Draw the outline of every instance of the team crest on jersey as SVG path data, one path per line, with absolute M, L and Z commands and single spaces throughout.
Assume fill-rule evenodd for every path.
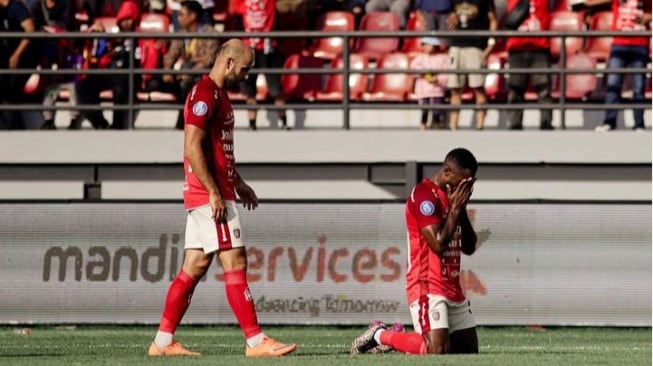
M 208 107 L 206 103 L 202 101 L 198 101 L 194 103 L 192 108 L 193 114 L 197 116 L 201 116 L 205 115 L 208 111 Z
M 236 239 L 240 238 L 241 234 L 240 229 L 235 229 L 233 232 L 234 236 Z
M 433 215 L 435 211 L 435 209 L 434 204 L 430 201 L 424 201 L 420 203 L 420 211 L 423 215 L 428 216 Z

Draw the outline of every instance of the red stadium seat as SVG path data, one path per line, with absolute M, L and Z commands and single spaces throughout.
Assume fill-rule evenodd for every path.
M 281 83 L 284 95 L 288 100 L 304 100 L 306 95 L 321 89 L 322 76 L 319 74 L 283 74 L 281 77 Z M 306 55 L 298 54 L 294 54 L 287 58 L 283 68 L 288 69 L 322 68 L 323 62 L 321 59 Z
M 329 74 L 326 80 L 325 87 L 306 99 L 313 99 L 321 101 L 343 101 L 343 78 L 341 74 Z M 366 91 L 368 79 L 367 74 L 361 73 L 349 74 L 350 100 L 359 100 L 361 94 Z M 358 70 L 368 68 L 368 60 L 363 56 L 356 54 L 350 54 L 350 70 Z M 335 58 L 331 64 L 331 69 L 339 69 L 343 68 L 343 58 Z
M 608 59 L 612 42 L 612 37 L 588 37 L 585 52 L 600 61 L 604 61 Z M 604 12 L 599 12 L 593 15 L 590 29 L 600 31 L 608 31 L 612 29 L 613 15 L 611 11 L 602 11 Z
M 167 15 L 151 13 L 146 13 L 142 15 L 139 27 L 139 31 L 146 33 L 166 33 L 170 31 L 170 19 Z
M 424 18 L 417 12 L 411 12 L 407 21 L 406 27 L 406 31 L 423 31 L 427 30 L 427 25 Z M 419 36 L 414 38 L 404 38 L 402 47 L 400 52 L 406 53 L 410 55 L 417 54 L 422 52 L 422 48 Z
M 348 31 L 353 31 L 355 28 L 355 21 L 353 13 L 342 11 L 331 11 L 321 15 L 317 22 L 316 30 L 325 32 L 334 31 L 339 31 L 343 32 Z M 344 39 L 340 37 L 331 37 L 327 38 L 316 38 L 311 48 L 311 51 L 314 57 L 332 60 L 341 55 L 344 47 Z
M 258 101 L 265 101 L 268 97 L 268 90 L 265 77 L 262 73 L 257 75 L 256 86 L 257 90 L 256 99 Z M 241 102 L 246 100 L 246 96 L 239 91 L 228 91 L 228 94 L 231 101 L 237 101 Z
M 582 14 L 578 12 L 566 11 L 558 11 L 551 13 L 550 24 L 550 31 L 582 31 L 584 27 L 584 23 Z M 583 37 L 565 37 L 565 47 L 567 56 L 580 52 L 583 48 Z M 555 37 L 551 39 L 551 55 L 554 59 L 558 59 L 560 55 L 562 46 L 562 41 L 560 37 Z
M 585 99 L 595 91 L 597 87 L 597 78 L 595 72 L 591 72 L 586 74 L 566 74 L 566 81 L 565 99 L 580 100 Z M 566 69 L 585 69 L 596 70 L 596 59 L 584 53 L 570 55 L 566 61 Z M 552 98 L 559 98 L 561 94 L 560 91 L 560 79 L 557 75 L 552 78 L 554 80 L 551 94 Z
M 355 43 L 354 52 L 375 60 L 384 54 L 393 52 L 398 49 L 399 42 L 399 38 L 395 37 L 391 38 L 369 38 L 364 37 L 357 38 Z M 393 12 L 372 12 L 364 15 L 359 26 L 359 30 L 364 31 L 398 31 L 400 26 L 398 15 Z
M 414 77 L 407 73 L 382 73 L 381 75 L 376 73 L 369 91 L 362 94 L 362 99 L 366 101 L 385 101 L 402 102 L 407 100 L 407 96 L 412 90 Z M 402 69 L 407 70 L 409 67 L 409 59 L 407 55 L 402 53 L 391 53 L 383 55 L 378 61 L 376 69 Z

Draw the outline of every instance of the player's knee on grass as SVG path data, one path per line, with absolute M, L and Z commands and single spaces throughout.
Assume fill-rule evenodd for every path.
M 446 354 L 450 352 L 449 336 L 448 329 L 437 329 L 429 332 L 424 336 L 426 344 L 427 354 Z

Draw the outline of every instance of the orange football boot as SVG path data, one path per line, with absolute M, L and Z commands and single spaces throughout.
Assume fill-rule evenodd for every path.
M 273 339 L 265 336 L 258 346 L 251 348 L 253 347 L 246 346 L 245 353 L 246 357 L 274 357 L 283 356 L 288 354 L 292 352 L 297 348 L 296 344 L 287 344 L 281 343 Z
M 191 351 L 185 348 L 180 342 L 174 342 L 169 345 L 165 347 L 160 347 L 153 343 L 150 346 L 148 352 L 148 356 L 199 356 L 201 353 Z

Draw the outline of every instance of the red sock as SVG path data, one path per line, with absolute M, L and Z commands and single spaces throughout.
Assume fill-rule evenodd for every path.
M 380 340 L 382 344 L 392 346 L 397 351 L 410 354 L 427 354 L 426 344 L 422 335 L 415 333 L 400 333 L 389 331 L 385 331 L 380 334 Z
M 246 339 L 256 336 L 262 332 L 258 323 L 254 303 L 247 283 L 245 270 L 231 270 L 224 273 L 225 288 L 228 302 L 243 332 Z
M 174 333 L 182 318 L 189 306 L 194 289 L 199 279 L 195 279 L 185 272 L 182 269 L 170 285 L 167 295 L 159 330 L 165 332 Z

